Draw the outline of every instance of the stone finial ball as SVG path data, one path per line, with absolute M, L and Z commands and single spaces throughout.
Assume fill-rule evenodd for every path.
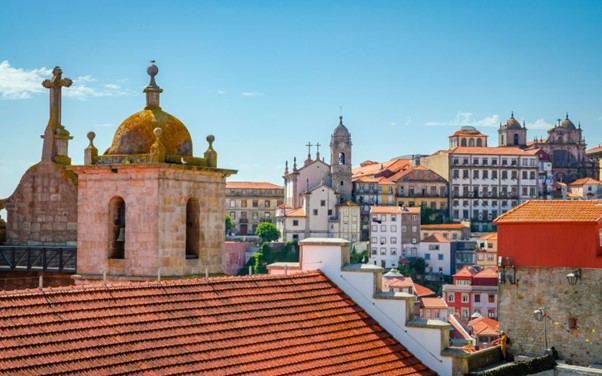
M 95 132 L 91 131 L 87 133 L 87 138 L 92 142 L 94 139 L 96 135 L 95 136 Z
M 147 73 L 152 77 L 156 76 L 158 73 L 158 67 L 154 64 L 154 60 L 152 61 L 151 61 L 147 69 Z
M 160 128 L 158 127 L 153 130 L 154 135 L 158 137 L 162 134 L 163 130 Z
M 213 143 L 215 139 L 215 136 L 213 135 L 208 135 L 206 138 L 206 139 L 209 143 Z

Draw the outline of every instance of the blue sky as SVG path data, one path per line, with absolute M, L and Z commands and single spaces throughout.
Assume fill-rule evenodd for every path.
M 43 132 L 48 119 L 48 92 L 39 84 L 57 64 L 75 84 L 64 92 L 62 122 L 75 138 L 70 144 L 70 156 L 75 164 L 81 164 L 89 130 L 98 134 L 94 144 L 103 152 L 110 144 L 115 130 L 124 119 L 143 108 L 146 99 L 141 91 L 148 82 L 145 66 L 153 58 L 160 70 L 156 81 L 164 90 L 160 101 L 164 110 L 184 121 L 192 135 L 196 157 L 206 149 L 205 136 L 214 134 L 219 166 L 240 170 L 231 180 L 269 181 L 281 185 L 285 160 L 305 159 L 308 142 L 322 144 L 321 154 L 328 159 L 327 146 L 341 110 L 352 137 L 354 166 L 367 159 L 381 161 L 409 153 L 431 153 L 447 147 L 449 135 L 462 125 L 473 125 L 490 136 L 490 145 L 497 145 L 496 128 L 514 111 L 516 118 L 527 123 L 529 139 L 545 135 L 545 131 L 568 112 L 574 123 L 580 122 L 589 148 L 602 142 L 602 2 L 596 1 L 135 1 L 1 1 L 0 46 L 0 199 L 9 196 L 28 167 L 40 160 Z

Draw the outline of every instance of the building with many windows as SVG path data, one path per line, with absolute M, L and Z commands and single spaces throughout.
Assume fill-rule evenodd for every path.
M 419 257 L 425 258 L 425 277 L 430 280 L 440 280 L 445 275 L 449 276 L 450 274 L 452 262 L 451 243 L 449 240 L 438 233 L 435 233 L 421 240 L 419 247 Z
M 438 218 L 441 220 L 447 218 L 448 212 L 448 203 L 447 180 L 442 177 L 433 171 L 423 166 L 407 166 L 389 178 L 395 185 L 395 192 L 397 205 L 412 207 L 417 206 L 426 209 L 430 209 L 432 219 Z
M 232 233 L 241 235 L 254 234 L 257 227 L 261 222 L 274 222 L 277 207 L 283 204 L 284 200 L 284 187 L 267 182 L 226 182 L 226 212 L 231 217 L 233 226 Z
M 479 231 L 493 229 L 491 222 L 499 215 L 525 201 L 536 198 L 538 194 L 537 190 L 539 175 L 539 167 L 537 150 L 524 150 L 517 147 L 457 147 L 453 149 L 440 151 L 421 160 L 421 163 L 449 181 L 449 214 L 452 221 L 470 220 L 474 230 Z
M 473 314 L 477 313 L 484 316 L 497 319 L 498 274 L 496 270 L 492 268 L 485 268 L 481 270 L 475 267 L 466 266 L 453 275 L 453 284 L 443 285 L 443 296 L 449 307 L 450 314 L 456 314 L 465 320 L 469 320 Z

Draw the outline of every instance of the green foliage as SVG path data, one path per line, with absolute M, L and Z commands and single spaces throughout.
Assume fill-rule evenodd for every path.
M 269 222 L 263 222 L 258 225 L 256 230 L 256 234 L 260 237 L 263 242 L 267 242 L 274 241 L 279 239 L 281 235 L 280 230 L 273 224 Z
M 412 277 L 414 280 L 418 276 L 422 277 L 425 273 L 426 263 L 424 258 L 418 257 L 408 257 L 406 262 L 400 263 L 399 270 L 401 274 Z
M 233 226 L 232 219 L 229 215 L 230 214 L 226 214 L 225 217 L 225 226 L 226 234 L 229 234 Z
M 297 242 L 290 241 L 283 247 L 276 251 L 272 248 L 270 243 L 265 242 L 261 245 L 260 250 L 251 257 L 244 268 L 240 271 L 239 275 L 247 275 L 249 266 L 251 266 L 253 274 L 267 274 L 267 265 L 277 262 L 299 262 L 299 255 Z
M 354 245 L 353 247 L 350 256 L 350 262 L 351 264 L 355 264 L 366 263 L 369 259 L 368 255 L 368 251 L 366 250 L 360 253 L 358 253 Z

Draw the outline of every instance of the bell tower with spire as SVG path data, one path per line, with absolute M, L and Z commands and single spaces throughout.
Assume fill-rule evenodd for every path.
M 332 181 L 332 187 L 339 196 L 339 201 L 342 202 L 351 199 L 352 185 L 352 145 L 350 133 L 343 123 L 343 117 L 339 116 L 340 123 L 335 129 L 331 137 L 330 148 L 331 157 L 330 166 L 330 173 Z

